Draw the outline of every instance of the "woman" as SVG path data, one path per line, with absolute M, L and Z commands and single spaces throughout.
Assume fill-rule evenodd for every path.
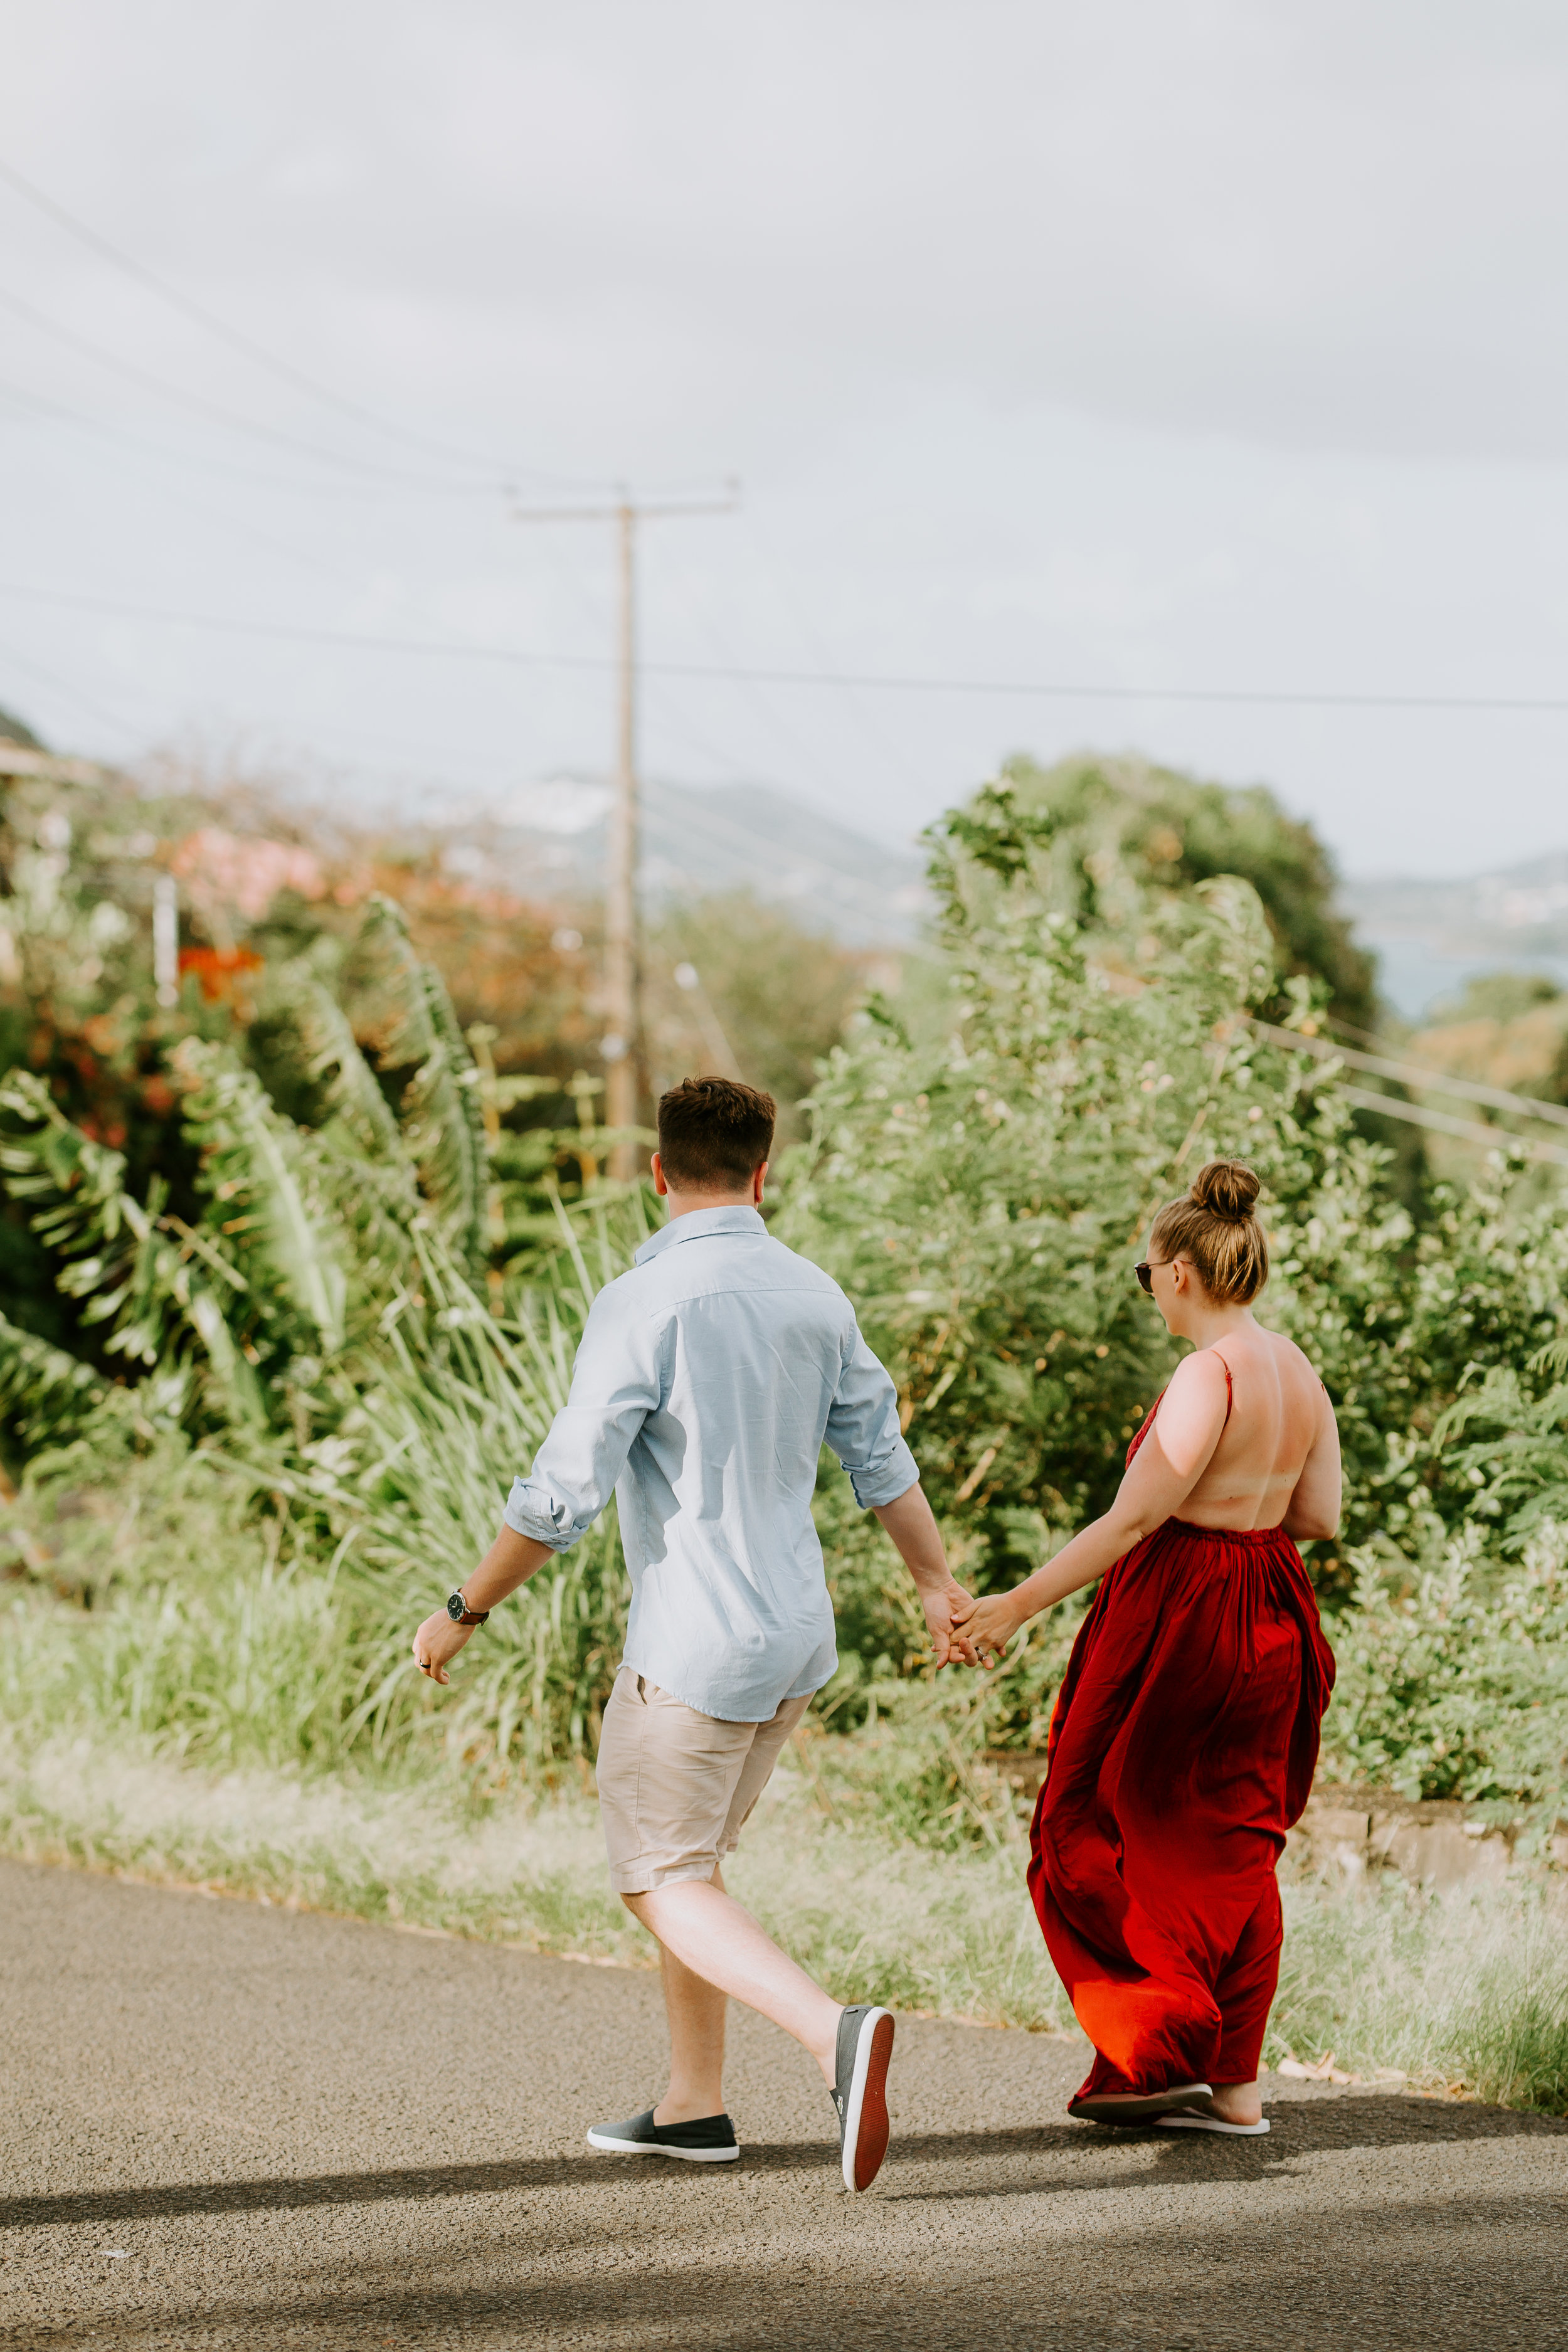
M 1115 1504 L 1015 1591 L 971 1603 L 957 1630 L 993 1660 L 1030 1616 L 1100 1577 L 1104 1580 L 1076 1641 L 1049 1731 L 1047 1776 L 1034 1819 L 1029 1884 L 1051 1958 L 1099 2054 L 1068 2112 L 1103 2124 L 1145 2123 L 1247 2135 L 1266 2133 L 1257 2076 L 1282 1940 L 1275 1864 L 1310 1792 L 1334 1664 L 1295 1541 L 1334 1534 L 1342 1496 L 1338 1433 L 1326 1392 L 1300 1349 L 1258 1325 L 1250 1307 L 1268 1276 L 1267 1243 L 1253 1213 L 1259 1180 L 1238 1162 L 1214 1161 L 1155 1218 L 1139 1278 L 1173 1334 L 1194 1344 L 1132 1441 Z

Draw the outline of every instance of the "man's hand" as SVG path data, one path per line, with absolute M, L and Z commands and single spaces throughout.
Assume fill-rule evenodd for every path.
M 974 1606 L 971 1594 L 951 1579 L 943 1585 L 920 1587 L 921 1602 L 931 1639 L 934 1664 L 938 1670 L 952 1662 L 973 1665 L 980 1663 L 970 1641 L 956 1630 L 954 1618 Z
M 952 1578 L 938 1527 L 921 1486 L 917 1482 L 889 1505 L 872 1506 L 876 1516 L 898 1549 L 920 1591 L 937 1668 L 958 1660 L 972 1665 L 978 1663 L 971 1644 L 954 1633 L 956 1616 L 973 1605 L 970 1595 Z
M 962 1596 L 962 1606 L 955 1605 L 952 1641 L 967 1644 L 972 1663 L 995 1665 L 1026 1619 L 1019 1612 L 1015 1593 L 1001 1593 L 974 1600 L 966 1594 Z
M 469 1609 L 488 1613 L 528 1580 L 553 1554 L 545 1545 L 521 1536 L 503 1523 L 488 1553 L 458 1590 Z M 415 1637 L 412 1653 L 422 1672 L 437 1684 L 447 1684 L 447 1665 L 465 1645 L 475 1628 L 459 1624 L 444 1610 L 424 1621 Z
M 445 1685 L 450 1681 L 446 1667 L 467 1643 L 476 1627 L 458 1624 L 444 1609 L 428 1617 L 417 1630 L 413 1645 L 413 1654 L 421 1670 L 435 1683 Z

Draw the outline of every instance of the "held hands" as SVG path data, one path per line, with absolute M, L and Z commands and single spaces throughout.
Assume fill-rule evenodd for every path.
M 954 1606 L 952 1639 L 956 1654 L 962 1643 L 968 1662 L 991 1666 L 995 1665 L 1026 1620 L 1018 1609 L 1015 1594 L 1000 1593 L 975 1599 L 964 1594 L 962 1606 Z
M 934 1665 L 938 1670 L 953 1662 L 973 1665 L 979 1663 L 971 1643 L 956 1631 L 956 1621 L 961 1612 L 974 1607 L 972 1595 L 950 1578 L 944 1583 L 921 1587 L 921 1597 L 931 1641 Z

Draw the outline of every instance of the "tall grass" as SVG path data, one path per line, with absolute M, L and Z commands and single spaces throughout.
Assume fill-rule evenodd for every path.
M 433 1762 L 416 1784 L 373 1770 L 330 1775 L 183 1765 L 140 1740 L 58 1731 L 42 1738 L 0 1733 L 0 1850 L 622 1965 L 651 1966 L 652 1946 L 607 1888 L 596 1811 L 581 1788 L 479 1801 L 469 1779 Z M 1539 1885 L 1525 1883 L 1438 1899 L 1395 1884 L 1337 1895 L 1313 1884 L 1285 1888 L 1286 1952 L 1265 2060 L 1334 2058 L 1363 2077 L 1399 2069 L 1413 2088 L 1462 2093 L 1548 2114 L 1568 2114 L 1568 1912 Z M 788 1950 L 841 1998 L 1037 2031 L 1077 2032 L 1044 1949 L 1025 1888 L 1022 1842 L 942 1853 L 836 1824 L 823 1814 L 802 1761 L 784 1763 L 727 1874 L 728 1882 Z
M 258 1512 L 255 1465 L 190 1446 L 174 1431 L 113 1459 L 66 1456 L 2 1515 L 18 1573 L 0 1610 L 0 1846 L 625 1963 L 647 1958 L 646 1942 L 605 1889 L 597 1825 L 587 1800 L 595 1704 L 616 1664 L 625 1581 L 611 1528 L 554 1565 L 460 1657 L 451 1691 L 434 1693 L 407 1662 L 410 1631 L 490 1538 L 507 1467 L 526 1457 L 568 1374 L 573 1336 L 567 1315 L 503 1327 L 432 1278 L 392 1328 L 382 1376 L 355 1426 L 302 1445 Z M 929 1684 L 899 1670 L 902 1629 L 919 1642 L 911 1595 L 874 1559 L 845 1557 L 840 1601 L 866 1637 L 824 1699 L 828 1724 L 796 1740 L 731 1879 L 786 1948 L 844 1997 L 1047 2031 L 1072 2026 L 1026 1903 L 1020 1831 L 1005 1790 L 985 1763 L 987 1685 L 966 1676 Z M 1543 1879 L 1438 1903 L 1394 1882 L 1348 1895 L 1308 1884 L 1286 1888 L 1288 1946 L 1268 2055 L 1321 2058 L 1551 2112 L 1568 2112 L 1568 1922 Z M 1370 1650 L 1362 1676 L 1386 1716 L 1389 1672 Z M 1454 1706 L 1467 1697 L 1465 1621 L 1452 1641 Z M 1392 1641 L 1422 1629 L 1384 1607 Z M 1555 1594 L 1562 1559 L 1554 1551 L 1537 1579 Z M 1527 1657 L 1550 1662 L 1529 1619 Z
M 639 1192 L 590 1231 L 591 1265 L 578 1232 L 566 1223 L 557 1277 L 524 1293 L 514 1318 L 499 1318 L 426 1236 L 415 1234 L 418 1274 L 382 1318 L 373 1350 L 345 1370 L 355 1400 L 331 1436 L 302 1447 L 281 1481 L 268 1461 L 250 1469 L 251 1483 L 272 1487 L 298 1516 L 318 1515 L 337 1551 L 339 1580 L 354 1618 L 361 1689 L 350 1724 L 384 1750 L 406 1732 L 414 1699 L 406 1664 L 411 1629 L 470 1571 L 493 1538 L 511 1476 L 526 1469 L 567 1393 L 580 1329 L 597 1288 L 621 1270 L 645 1229 Z M 535 1764 L 595 1748 L 599 1718 L 614 1676 L 629 1592 L 612 1507 L 572 1550 L 548 1564 L 468 1654 L 454 1703 L 445 1706 L 447 1742 L 468 1752 Z
M 1312 1885 L 1283 1889 L 1287 1931 L 1280 1982 L 1265 2051 L 1271 2063 L 1288 2055 L 1316 2062 L 1331 2051 L 1342 2069 L 1372 2075 L 1379 2069 L 1402 2070 L 1417 2085 L 1440 2084 L 1491 2101 L 1556 2115 L 1568 2114 L 1568 1903 L 1544 1881 L 1434 1897 L 1390 1879 L 1367 1890 L 1330 1895 Z

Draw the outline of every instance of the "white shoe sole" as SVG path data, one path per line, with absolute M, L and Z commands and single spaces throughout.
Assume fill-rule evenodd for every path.
M 702 2163 L 730 2162 L 737 2160 L 740 2151 L 739 2145 L 726 2148 L 700 2149 L 655 2143 L 621 2140 L 590 2128 L 586 2135 L 587 2144 L 597 2150 L 637 2156 L 660 2156 L 689 2162 Z
M 857 2042 L 855 2064 L 843 2125 L 842 2175 L 846 2189 L 854 2195 L 871 2185 L 885 2156 L 889 2132 L 885 2088 L 894 2036 L 894 2018 L 885 2008 L 872 2008 L 861 2021 Z M 879 2132 L 881 2146 L 865 2180 L 857 2179 L 863 2130 L 871 2145 L 871 2135 Z
M 1216 2135 L 1254 2137 L 1268 2135 L 1271 2127 L 1268 2117 L 1253 2124 L 1242 2125 L 1229 2122 L 1215 2116 L 1189 2113 L 1178 2115 L 1163 2115 L 1155 2119 L 1157 2127 L 1205 2131 Z

